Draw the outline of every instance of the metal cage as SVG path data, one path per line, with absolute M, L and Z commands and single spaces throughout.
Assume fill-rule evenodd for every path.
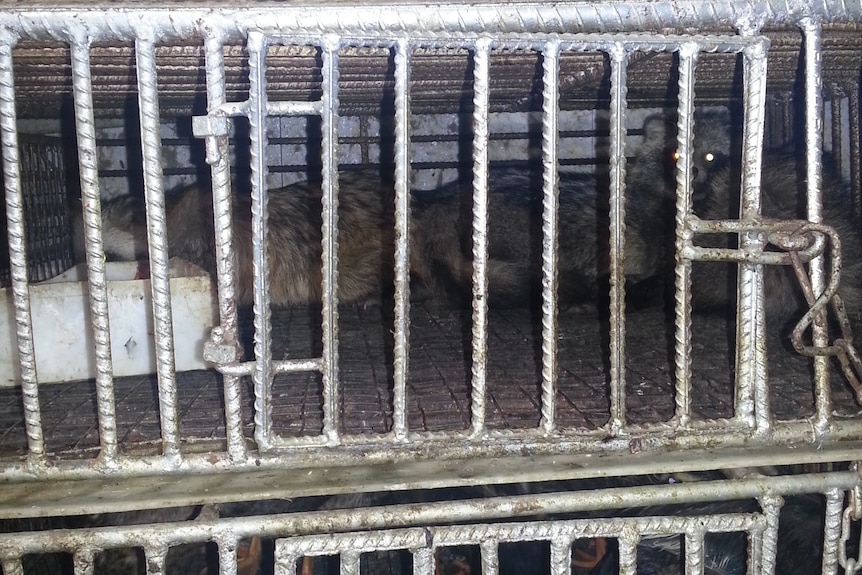
M 141 547 L 148 574 L 169 570 L 168 550 L 181 545 L 215 543 L 220 573 L 245 572 L 243 540 L 274 539 L 270 556 L 274 573 L 293 573 L 301 557 L 338 554 L 344 575 L 370 570 L 359 561 L 371 552 L 406 550 L 416 574 L 441 573 L 441 548 L 478 545 L 475 567 L 489 575 L 501 572 L 500 546 L 515 542 L 546 544 L 548 573 L 578 573 L 576 540 L 613 540 L 620 574 L 638 572 L 641 543 L 670 535 L 687 573 L 709 572 L 708 533 L 740 533 L 745 573 L 774 573 L 782 549 L 781 504 L 803 495 L 821 496 L 816 530 L 822 573 L 856 572 L 850 537 L 858 532 L 860 436 L 858 358 L 851 340 L 830 333 L 823 315 L 841 270 L 835 230 L 823 224 L 821 190 L 824 119 L 829 111 L 830 144 L 859 192 L 858 5 L 827 1 L 788 2 L 640 2 L 537 4 L 207 5 L 180 3 L 169 8 L 137 4 L 0 6 L 0 118 L 11 278 L 7 300 L 20 377 L 3 397 L 8 440 L 1 443 L 0 560 L 4 574 L 30 572 L 32 555 L 60 554 L 76 573 L 99 572 L 105 549 Z M 33 316 L 32 229 L 27 229 L 21 120 L 36 113 L 40 78 L 50 87 L 40 97 L 69 104 L 82 208 L 87 287 L 84 321 L 92 334 L 93 381 L 50 385 L 39 378 Z M 459 102 L 469 102 L 468 166 L 472 177 L 472 289 L 469 310 L 446 311 L 410 300 L 410 251 L 414 111 L 446 106 L 418 95 L 423 70 L 463 77 Z M 651 319 L 627 314 L 624 268 L 629 101 L 652 102 L 661 92 L 647 78 L 656 62 L 670 70 L 679 130 L 672 311 Z M 607 319 L 589 317 L 588 328 L 563 326 L 558 298 L 560 141 L 565 108 L 586 107 L 606 77 L 610 272 Z M 538 117 L 541 176 L 541 302 L 536 310 L 496 312 L 488 306 L 489 152 L 495 145 L 488 123 L 510 78 L 533 95 L 507 104 Z M 134 381 L 114 376 L 110 280 L 104 254 L 98 122 L 132 111 L 146 208 L 154 377 Z M 380 112 L 381 92 L 391 104 L 394 246 L 392 309 L 368 310 L 339 306 L 339 173 L 344 109 Z M 201 352 L 212 369 L 186 375 L 175 368 L 176 348 L 193 344 L 174 335 L 176 296 L 169 260 L 164 111 L 186 118 L 205 147 L 206 170 L 191 170 L 212 182 L 218 320 Z M 272 310 L 267 246 L 271 125 L 292 117 L 313 118 L 319 128 L 322 220 L 321 308 Z M 742 211 L 737 219 L 701 220 L 692 211 L 696 95 L 708 104 L 717 92 L 699 91 L 698 64 L 711 71 L 740 69 Z M 711 375 L 692 375 L 695 350 L 718 344 L 692 338 L 691 262 L 713 260 L 739 262 L 738 297 L 731 357 L 717 360 L 724 403 L 715 410 L 697 403 Z M 759 219 L 764 137 L 793 132 L 788 94 L 802 101 L 809 233 L 814 247 L 794 248 L 787 223 Z M 778 336 L 768 331 L 764 309 L 764 266 L 790 264 L 795 256 L 805 260 L 815 301 L 793 339 L 797 350 L 812 359 L 766 373 Z M 231 161 L 239 122 L 247 122 L 254 289 L 251 315 L 238 311 Z M 342 98 L 371 61 L 385 66 L 384 88 Z M 782 377 L 803 378 L 804 413 L 778 408 Z M 95 407 L 82 437 L 63 437 L 61 420 L 87 404 Z M 656 398 L 637 386 L 642 358 L 661 357 Z M 767 99 L 773 65 L 795 34 L 798 44 L 775 80 L 785 99 Z M 739 249 L 701 248 L 696 234 L 739 234 Z M 507 354 L 536 368 L 521 380 L 493 363 Z M 424 360 L 427 370 L 450 375 L 454 384 L 429 391 L 439 380 L 410 378 Z M 581 361 L 600 365 L 594 382 L 569 367 Z M 766 250 L 767 237 L 784 239 L 797 256 Z M 46 82 L 39 67 L 53 61 L 66 75 Z M 499 406 L 507 401 L 528 405 L 517 417 Z M 350 368 L 356 357 L 378 361 L 377 368 Z M 363 407 L 363 398 L 376 394 L 378 407 Z M 299 504 L 326 497 L 315 511 Z M 504 324 L 512 339 L 495 343 Z M 832 105 L 824 110 L 824 75 Z M 297 506 L 257 503 L 293 499 Z M 154 409 L 132 414 L 136 401 Z M 589 411 L 594 393 L 602 409 Z M 117 511 L 116 527 L 103 520 Z M 449 72 L 433 67 L 439 57 Z

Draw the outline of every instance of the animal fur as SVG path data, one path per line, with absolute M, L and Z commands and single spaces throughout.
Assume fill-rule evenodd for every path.
M 394 243 L 393 204 L 393 185 L 368 171 L 346 171 L 341 173 L 339 197 L 338 274 L 339 300 L 344 303 L 366 303 L 376 301 L 392 284 Z M 317 303 L 321 301 L 321 184 L 313 182 L 302 182 L 268 192 L 268 252 L 272 303 L 276 305 Z M 166 201 L 166 212 L 169 256 L 183 258 L 214 274 L 215 268 L 212 198 L 210 189 L 193 185 L 169 195 Z M 147 259 L 146 221 L 143 199 L 134 197 L 122 197 L 102 204 L 102 232 L 106 257 L 123 260 Z M 232 209 L 234 247 L 236 255 L 238 305 L 249 305 L 253 298 L 253 253 L 251 225 L 251 204 L 250 197 L 235 195 Z M 79 256 L 83 245 L 80 217 L 76 219 Z M 423 266 L 412 266 L 421 271 Z
M 824 172 L 822 182 L 823 222 L 837 231 L 841 239 L 842 261 L 841 281 L 838 292 L 843 300 L 852 324 L 859 327 L 862 316 L 862 241 L 858 220 L 854 217 L 849 191 L 828 167 Z M 804 158 L 791 153 L 765 152 L 761 176 L 761 212 L 763 220 L 778 219 L 806 220 L 806 182 Z M 737 265 L 730 263 L 692 262 L 692 303 L 695 310 L 732 312 L 735 308 L 737 289 Z M 784 328 L 797 321 L 808 308 L 793 270 L 790 266 L 764 266 L 765 309 L 767 322 Z M 711 175 L 702 188 L 700 201 L 695 207 L 697 215 L 704 219 L 737 219 L 739 214 L 740 180 L 738 165 L 728 164 Z M 737 247 L 736 238 L 720 234 L 710 234 L 695 238 L 698 245 L 710 247 Z
M 497 306 L 524 305 L 539 300 L 542 272 L 542 222 L 543 204 L 541 171 L 519 168 L 491 168 L 488 179 L 488 250 L 489 304 Z M 644 127 L 644 139 L 627 168 L 624 271 L 627 283 L 631 286 L 663 274 L 672 253 L 674 207 L 676 198 L 672 157 L 676 141 L 668 139 L 669 129 L 664 114 L 647 118 Z M 606 179 L 592 175 L 561 171 L 559 175 L 558 252 L 559 300 L 563 306 L 593 304 L 608 292 L 608 278 L 611 266 L 610 253 L 609 187 Z M 431 270 L 426 276 L 449 279 L 449 285 L 457 286 L 461 294 L 469 294 L 472 270 L 472 186 L 461 183 L 439 191 L 436 198 L 415 212 L 415 239 L 423 261 Z

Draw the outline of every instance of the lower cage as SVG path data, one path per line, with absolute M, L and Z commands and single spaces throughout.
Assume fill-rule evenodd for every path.
M 840 526 L 846 497 L 842 489 L 830 489 L 824 494 L 800 493 L 749 499 L 731 496 L 732 486 L 724 474 L 716 472 L 456 489 L 344 495 L 189 507 L 44 520 L 35 526 L 6 521 L 4 529 L 36 528 L 30 532 L 0 536 L 0 549 L 5 555 L 15 549 L 25 553 L 21 562 L 4 560 L 4 573 L 221 573 L 274 573 L 312 575 L 350 574 L 377 575 L 498 573 L 502 575 L 632 573 L 666 575 L 679 573 L 734 574 L 770 572 L 802 574 L 829 573 L 857 552 L 858 530 Z M 843 474 L 836 465 L 827 473 L 793 474 L 794 468 L 769 469 L 772 482 L 793 479 L 815 483 L 830 474 Z M 681 503 L 619 507 L 640 497 L 646 499 L 673 488 Z M 734 473 L 740 486 L 753 485 L 765 478 L 752 469 L 744 475 Z M 721 501 L 695 502 L 710 494 L 729 495 Z M 477 522 L 479 514 L 491 518 Z M 27 552 L 34 549 L 54 552 Z

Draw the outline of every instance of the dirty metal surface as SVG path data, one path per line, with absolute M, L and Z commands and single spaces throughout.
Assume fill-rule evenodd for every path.
M 469 376 L 470 366 L 469 313 L 417 302 L 412 307 L 407 421 L 412 431 L 457 431 L 469 428 L 470 402 Z M 391 319 L 379 308 L 340 307 L 340 376 L 344 434 L 382 434 L 392 427 L 392 348 Z M 533 312 L 524 309 L 492 310 L 489 320 L 488 422 L 491 429 L 525 429 L 537 426 L 540 416 L 541 332 Z M 558 423 L 562 428 L 597 429 L 607 422 L 609 415 L 607 351 L 607 321 L 591 315 L 567 311 L 559 319 Z M 631 423 L 658 423 L 672 418 L 674 402 L 671 329 L 660 310 L 629 312 L 627 326 L 627 415 Z M 693 412 L 700 420 L 732 417 L 733 333 L 731 324 L 721 317 L 695 315 L 693 325 Z M 93 455 L 98 446 L 95 385 L 89 381 L 39 386 L 48 452 Z M 178 403 L 180 435 L 184 442 L 224 438 L 224 415 L 221 377 L 214 371 L 178 373 Z M 783 337 L 773 330 L 767 341 L 772 408 L 778 420 L 800 419 L 813 414 L 812 369 L 807 359 L 794 355 Z M 323 423 L 320 374 L 279 374 L 273 388 L 273 417 L 276 431 L 287 436 L 319 434 Z M 119 443 L 125 447 L 158 442 L 160 433 L 156 376 L 118 378 L 115 382 Z M 319 309 L 296 307 L 273 309 L 273 358 L 304 358 L 320 352 Z M 0 453 L 7 457 L 26 453 L 20 390 L 0 390 Z M 859 408 L 833 365 L 834 415 L 838 418 L 859 418 Z M 253 436 L 252 392 L 250 384 L 243 386 L 243 416 L 245 437 Z M 250 350 L 251 326 L 245 335 Z

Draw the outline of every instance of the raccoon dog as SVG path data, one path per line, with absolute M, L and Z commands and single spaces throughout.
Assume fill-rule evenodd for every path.
M 824 162 L 822 186 L 823 222 L 836 230 L 841 240 L 842 266 L 839 292 L 853 326 L 859 326 L 862 319 L 862 248 L 859 223 L 854 216 L 849 191 L 834 171 Z M 781 151 L 766 151 L 763 156 L 761 179 L 762 219 L 806 220 L 806 180 L 804 156 Z M 692 262 L 692 305 L 695 310 L 731 312 L 735 307 L 737 290 L 736 281 L 736 263 Z M 741 186 L 738 162 L 730 162 L 711 172 L 696 192 L 695 213 L 703 219 L 735 219 L 739 217 L 740 190 Z M 785 327 L 798 320 L 808 308 L 791 266 L 764 266 L 765 309 L 767 321 Z M 707 234 L 695 239 L 695 244 L 707 247 L 736 247 L 736 239 L 720 234 Z
M 356 170 L 341 173 L 339 194 L 338 281 L 340 302 L 348 303 L 376 302 L 392 279 L 394 240 L 392 184 L 381 180 L 376 173 Z M 272 303 L 276 305 L 318 303 L 321 299 L 321 188 L 319 183 L 303 182 L 268 192 L 268 254 Z M 167 196 L 166 211 L 169 256 L 185 259 L 212 273 L 216 270 L 211 189 L 194 185 Z M 122 260 L 146 259 L 147 243 L 145 210 L 142 198 L 126 196 L 106 202 L 102 206 L 103 248 L 107 257 Z M 239 305 L 251 304 L 253 297 L 251 199 L 234 194 L 232 213 L 238 284 L 237 295 Z M 80 217 L 76 220 L 79 254 L 83 245 Z
M 543 198 L 541 171 L 520 167 L 491 167 L 488 180 L 488 250 L 489 304 L 496 306 L 524 305 L 537 302 L 541 287 Z M 668 139 L 669 129 L 665 115 L 655 115 L 645 121 L 643 142 L 634 152 L 634 159 L 627 166 L 624 270 L 627 284 L 631 287 L 663 274 L 672 253 L 674 207 L 676 198 L 673 168 L 673 153 L 677 143 Z M 559 171 L 558 256 L 559 301 L 562 306 L 594 305 L 603 294 L 607 294 L 610 259 L 609 185 L 606 177 Z M 472 239 L 472 186 L 460 184 L 438 191 L 437 197 L 415 212 L 415 239 L 423 255 L 423 262 L 434 270 L 424 275 L 448 279 L 463 294 L 469 293 L 472 269 L 471 259 Z

